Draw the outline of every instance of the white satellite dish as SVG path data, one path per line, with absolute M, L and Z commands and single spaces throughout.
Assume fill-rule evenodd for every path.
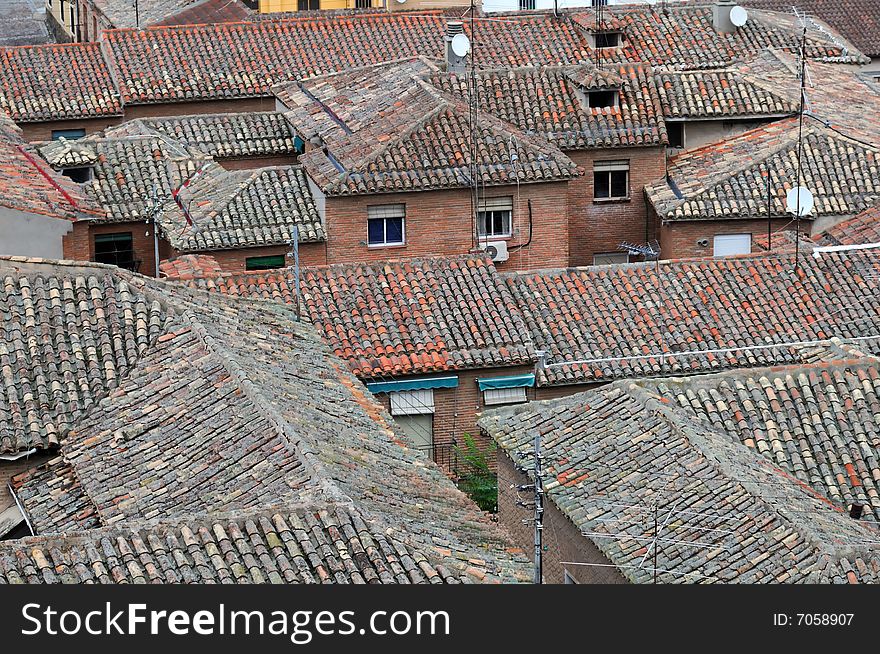
M 470 52 L 470 39 L 464 34 L 456 34 L 451 41 L 452 52 L 459 57 L 464 57 Z
M 787 212 L 797 216 L 799 211 L 799 216 L 803 217 L 812 213 L 814 206 L 814 197 L 811 191 L 805 187 L 800 186 L 792 188 L 787 194 L 786 199 Z
M 748 22 L 748 12 L 744 7 L 737 5 L 730 10 L 730 19 L 733 25 L 737 27 L 742 27 Z
M 396 0 L 397 3 L 402 4 L 406 3 L 407 0 Z

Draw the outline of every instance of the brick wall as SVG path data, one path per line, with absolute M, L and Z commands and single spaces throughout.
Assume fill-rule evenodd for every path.
M 79 129 L 85 129 L 86 135 L 91 135 L 101 131 L 110 126 L 117 125 L 124 121 L 121 116 L 100 118 L 64 120 L 41 122 L 21 122 L 17 123 L 22 130 L 23 138 L 28 142 L 52 140 L 52 130 Z
M 463 254 L 471 251 L 473 246 L 470 192 L 466 189 L 348 197 L 328 197 L 326 201 L 326 221 L 329 241 L 328 264 L 407 257 Z M 506 240 L 511 253 L 508 262 L 497 264 L 500 270 L 513 270 L 568 266 L 567 182 L 524 184 L 519 187 L 487 187 L 485 195 L 489 197 L 512 196 L 514 200 L 513 237 Z M 402 246 L 367 248 L 367 206 L 373 205 L 406 203 L 406 244 Z M 529 239 L 528 199 L 532 199 L 532 239 L 528 246 L 516 249 L 517 245 L 526 244 Z
M 151 225 L 143 221 L 106 223 L 98 222 L 81 221 L 74 224 L 73 229 L 63 238 L 64 258 L 82 261 L 95 261 L 94 237 L 99 234 L 124 233 L 130 232 L 132 236 L 133 259 L 141 262 L 138 272 L 148 276 L 155 276 L 155 265 L 154 242 Z M 167 245 L 160 239 L 160 258 L 169 251 Z
M 545 499 L 542 566 L 544 583 L 555 584 L 564 583 L 564 570 L 578 583 L 594 584 L 628 583 L 616 568 L 578 565 L 570 563 L 594 563 L 606 566 L 612 564 L 589 539 L 581 535 L 580 531 L 555 505 L 550 499 Z M 534 546 L 533 522 L 523 523 L 525 519 L 532 520 L 534 512 L 517 505 L 518 495 L 509 486 L 528 484 L 529 478 L 515 469 L 513 461 L 505 454 L 498 454 L 498 521 L 511 535 L 515 544 L 522 548 L 529 558 L 533 558 Z M 521 493 L 524 499 L 528 499 L 526 493 Z
M 767 219 L 755 220 L 725 220 L 673 222 L 664 223 L 660 228 L 661 258 L 671 259 L 713 256 L 713 239 L 715 235 L 734 234 L 751 234 L 755 237 L 766 236 L 768 229 Z M 778 219 L 771 221 L 773 232 L 785 228 L 794 229 L 794 224 L 787 219 Z M 708 246 L 697 245 L 700 239 L 708 239 Z M 805 222 L 801 230 L 808 233 L 809 224 Z
M 290 251 L 290 246 L 286 245 L 226 250 L 217 250 L 203 253 L 215 258 L 224 272 L 242 272 L 246 270 L 245 262 L 247 258 L 268 256 L 285 255 Z M 324 243 L 308 243 L 300 245 L 300 266 L 314 266 L 325 265 L 326 261 Z M 287 257 L 286 265 L 293 265 L 293 257 Z
M 438 451 L 438 457 L 445 456 L 452 444 L 463 445 L 462 435 L 467 434 L 473 436 L 481 449 L 486 449 L 490 442 L 476 425 L 478 414 L 488 408 L 483 402 L 483 396 L 476 381 L 481 378 L 527 374 L 533 373 L 533 366 L 516 366 L 512 367 L 484 369 L 432 374 L 426 377 L 447 376 L 457 376 L 459 381 L 457 388 L 447 388 L 433 389 L 435 411 L 433 419 L 433 434 L 434 444 Z M 377 399 L 390 411 L 390 401 L 388 393 L 376 394 Z M 534 399 L 535 389 L 527 389 L 527 398 Z M 417 376 L 402 378 L 395 376 L 394 380 L 418 378 Z
M 171 103 L 141 104 L 126 105 L 124 115 L 126 121 L 144 117 L 180 116 L 195 114 L 275 111 L 275 97 L 258 97 L 254 98 L 231 99 L 219 101 L 202 101 Z
M 618 251 L 618 246 L 623 240 L 641 244 L 656 237 L 653 218 L 649 218 L 648 208 L 644 194 L 644 186 L 654 182 L 665 175 L 665 147 L 567 151 L 567 155 L 584 170 L 585 175 L 569 182 L 570 213 L 569 226 L 570 240 L 569 244 L 570 266 L 593 265 L 593 254 Z M 593 201 L 593 162 L 604 160 L 629 160 L 630 199 L 626 201 Z

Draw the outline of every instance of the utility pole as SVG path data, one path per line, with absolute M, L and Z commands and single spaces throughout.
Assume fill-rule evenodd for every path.
M 301 316 L 301 293 L 300 270 L 299 247 L 299 231 L 298 226 L 294 225 L 291 243 L 291 252 L 288 253 L 294 260 L 295 293 L 296 303 L 296 311 L 297 321 Z
M 534 584 L 542 584 L 543 580 L 542 566 L 543 534 L 543 499 L 542 462 L 540 432 L 536 431 L 534 439 L 533 465 L 534 483 L 534 544 L 535 548 L 534 557 Z

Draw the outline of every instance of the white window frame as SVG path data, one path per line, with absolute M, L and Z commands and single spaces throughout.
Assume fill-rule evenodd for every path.
M 615 161 L 595 161 L 593 167 L 594 178 L 593 199 L 599 202 L 629 200 L 631 196 L 630 189 L 630 162 L 627 160 L 619 160 Z M 612 195 L 612 190 L 611 175 L 615 172 L 624 172 L 626 175 L 626 195 L 622 196 L 618 196 Z M 595 179 L 598 173 L 608 173 L 608 197 L 599 197 L 596 193 Z
M 713 256 L 717 257 L 734 256 L 752 253 L 752 236 L 749 232 L 744 234 L 716 234 L 713 238 Z M 735 240 L 741 243 L 746 238 L 748 245 L 747 251 L 742 251 L 743 247 L 735 248 L 737 250 L 723 254 L 719 254 L 719 239 L 723 243 L 729 244 Z
M 526 391 L 526 387 L 512 387 L 506 388 L 487 389 L 483 391 L 483 401 L 486 406 L 509 404 L 520 404 L 528 401 Z
M 477 218 L 478 234 L 481 239 L 497 239 L 509 238 L 512 236 L 513 214 L 513 196 L 505 196 L 501 197 L 485 198 L 481 200 Z M 488 226 L 485 222 L 486 215 L 495 213 L 501 214 L 503 223 L 506 228 L 500 232 L 490 232 L 485 228 Z
M 394 391 L 389 394 L 391 414 L 394 416 L 403 415 L 422 415 L 435 413 L 435 409 L 433 389 L 422 389 L 402 391 Z
M 406 244 L 406 205 L 402 203 L 400 204 L 376 205 L 371 205 L 367 207 L 367 246 L 370 248 L 394 247 Z M 370 243 L 370 222 L 374 220 L 383 220 L 383 242 L 379 243 Z M 389 241 L 387 227 L 388 219 L 401 219 L 401 241 Z

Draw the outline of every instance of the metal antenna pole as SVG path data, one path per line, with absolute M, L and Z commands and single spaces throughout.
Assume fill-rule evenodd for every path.
M 657 584 L 657 550 L 658 528 L 658 520 L 657 505 L 655 501 L 653 509 L 654 533 L 653 563 L 653 583 Z
M 541 463 L 542 459 L 541 452 L 540 432 L 536 431 L 534 441 L 533 466 L 534 464 L 534 508 L 535 514 L 534 523 L 534 544 L 535 548 L 534 557 L 534 584 L 542 584 L 543 579 L 542 564 L 542 552 L 543 546 L 542 542 L 543 522 L 543 498 L 542 467 Z
M 768 252 L 772 250 L 772 196 L 771 173 L 769 160 L 768 158 L 767 167 L 767 214 L 768 222 L 767 226 L 768 240 Z
M 800 54 L 800 97 L 798 142 L 797 163 L 797 185 L 799 189 L 801 185 L 803 140 L 803 130 L 806 86 L 806 61 L 805 52 L 807 32 L 806 24 L 804 24 L 801 43 Z M 798 189 L 796 205 L 796 246 L 794 266 L 795 272 L 797 272 L 799 263 L 800 229 L 801 225 L 801 193 Z
M 158 229 L 158 217 L 161 212 L 158 196 L 158 188 L 154 184 L 151 199 L 152 205 L 150 215 L 153 235 L 154 255 L 154 274 L 155 278 L 159 278 L 160 274 L 159 246 Z

